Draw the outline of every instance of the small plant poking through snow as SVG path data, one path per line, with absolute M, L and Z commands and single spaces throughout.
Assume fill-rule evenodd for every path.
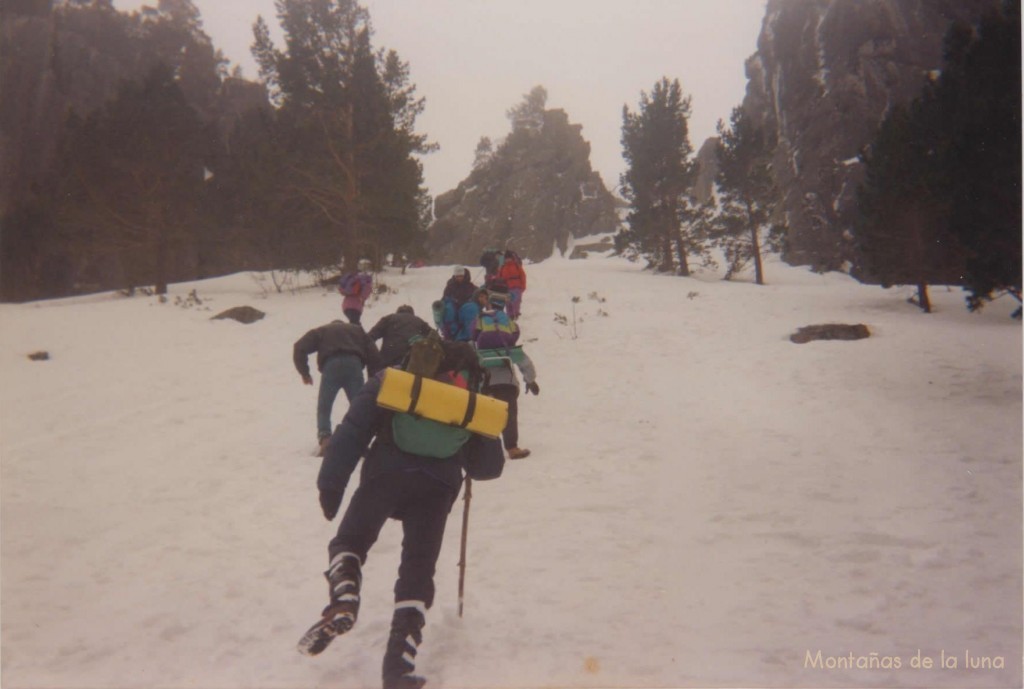
M 192 289 L 186 297 L 176 296 L 173 304 L 182 308 L 202 307 L 198 310 L 210 310 L 209 306 L 204 306 L 204 300 L 199 297 L 196 290 Z
M 584 316 L 587 314 L 577 312 L 577 306 L 582 301 L 578 295 L 571 298 L 571 316 L 567 316 L 556 312 L 554 316 L 554 321 L 567 329 L 570 339 L 577 340 L 581 332 L 581 326 L 584 321 Z M 606 303 L 606 299 L 602 297 L 596 291 L 588 294 L 588 298 L 600 304 Z M 609 313 L 602 308 L 598 308 L 595 315 L 601 317 L 608 317 Z

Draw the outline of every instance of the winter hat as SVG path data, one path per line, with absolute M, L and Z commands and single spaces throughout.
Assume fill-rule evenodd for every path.
M 403 313 L 414 314 L 414 308 L 409 305 L 402 305 L 397 308 L 396 313 Z
M 372 264 L 370 260 L 365 258 L 360 258 L 357 264 L 358 269 L 362 271 L 367 271 L 371 268 Z
M 452 274 L 453 277 L 459 277 L 464 276 L 465 272 L 465 268 L 461 265 L 457 265 L 453 267 Z

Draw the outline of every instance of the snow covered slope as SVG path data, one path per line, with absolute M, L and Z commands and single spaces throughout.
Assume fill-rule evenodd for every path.
M 528 352 L 538 367 L 541 395 L 520 398 L 521 443 L 533 456 L 507 465 L 504 478 L 473 486 L 465 616 L 455 614 L 461 499 L 452 512 L 418 667 L 436 689 L 513 687 L 866 686 L 1021 686 L 1022 451 L 1021 326 L 1007 317 L 1014 305 L 1001 299 L 979 314 L 967 314 L 959 290 L 935 289 L 936 314 L 924 315 L 904 301 L 909 294 L 769 263 L 766 287 L 717 279 L 657 277 L 620 258 L 533 264 L 521 323 Z M 303 386 L 291 363 L 291 344 L 307 330 L 340 316 L 340 297 L 322 288 L 266 295 L 249 274 L 172 287 L 172 302 L 107 295 L 0 307 L 2 507 L 2 679 L 5 688 L 350 688 L 378 686 L 400 544 L 399 525 L 387 525 L 365 568 L 364 600 L 358 626 L 315 660 L 298 655 L 293 645 L 326 602 L 326 546 L 336 527 L 320 515 L 315 488 L 315 387 Z M 390 291 L 367 307 L 366 325 L 408 302 L 425 318 L 451 270 L 439 267 L 383 274 Z M 800 326 L 826 322 L 866 323 L 874 335 L 865 341 L 792 344 L 787 336 Z M 243 303 L 264 310 L 267 318 L 248 326 L 209 317 Z M 202 305 L 175 306 L 194 288 Z M 916 655 L 933 660 L 932 669 L 912 667 Z M 49 362 L 27 359 L 36 350 L 49 350 Z M 343 395 L 335 406 L 335 423 L 347 407 Z

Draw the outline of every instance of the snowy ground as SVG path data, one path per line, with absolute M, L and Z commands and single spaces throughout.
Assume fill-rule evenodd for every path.
M 1022 686 L 1022 326 L 1007 317 L 1014 305 L 1004 298 L 977 314 L 966 313 L 959 290 L 934 289 L 935 313 L 926 316 L 905 302 L 909 291 L 862 286 L 847 277 L 768 264 L 768 286 L 722 281 L 710 274 L 686 279 L 654 276 L 619 258 L 553 259 L 530 267 L 522 328 L 542 392 L 521 401 L 522 442 L 534 455 L 508 465 L 502 480 L 474 485 L 465 617 L 455 614 L 461 499 L 452 512 L 418 667 L 435 688 L 544 687 L 962 687 Z M 315 660 L 297 654 L 294 644 L 325 603 L 326 544 L 336 528 L 321 517 L 315 490 L 315 387 L 303 386 L 291 363 L 291 344 L 306 331 L 340 315 L 338 296 L 322 289 L 264 295 L 253 277 L 245 274 L 173 287 L 171 302 L 106 295 L 0 307 L 2 515 L 2 684 L 14 688 L 357 688 L 378 686 L 401 533 L 388 524 L 365 568 L 364 602 L 358 626 Z M 394 290 L 367 309 L 368 325 L 405 302 L 425 316 L 451 271 L 438 267 L 382 276 Z M 867 323 L 874 335 L 866 341 L 792 344 L 787 336 L 800 326 L 825 322 Z M 268 313 L 251 326 L 209 317 L 244 303 Z M 194 288 L 202 305 L 175 306 Z M 49 350 L 50 361 L 29 361 L 35 350 Z

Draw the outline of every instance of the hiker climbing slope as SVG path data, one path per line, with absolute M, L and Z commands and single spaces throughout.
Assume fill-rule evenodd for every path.
M 500 477 L 504 458 L 498 438 L 505 416 L 504 405 L 497 400 L 470 396 L 470 390 L 439 383 L 461 375 L 460 362 L 477 363 L 471 344 L 443 343 L 434 333 L 413 344 L 404 371 L 389 367 L 365 384 L 327 446 L 317 482 L 323 514 L 330 521 L 336 516 L 352 472 L 365 452 L 360 482 L 328 547 L 329 566 L 325 574 L 329 584 L 329 602 L 322 615 L 298 643 L 301 653 L 319 655 L 335 637 L 350 631 L 357 621 L 361 597 L 362 569 L 383 525 L 392 517 L 401 521 L 403 532 L 400 564 L 394 590 L 395 605 L 382 665 L 383 689 L 408 689 L 421 687 L 426 680 L 413 674 L 418 646 L 422 643 L 427 611 L 435 599 L 434 574 L 447 519 L 463 481 L 463 471 L 476 480 Z M 393 381 L 401 382 L 404 377 L 420 381 L 415 406 L 422 417 L 383 408 L 381 400 L 394 392 Z M 437 423 L 430 415 L 452 411 L 431 406 L 453 397 L 465 402 L 453 415 L 464 420 L 465 428 Z M 487 438 L 482 427 L 468 433 L 483 412 L 491 413 Z M 461 382 L 470 387 L 479 374 L 472 373 Z M 472 421 L 463 419 L 472 407 Z M 500 420 L 493 416 L 495 408 L 500 411 Z
M 316 353 L 318 370 L 321 375 L 317 404 L 316 421 L 319 442 L 321 452 L 332 430 L 331 417 L 334 402 L 339 390 L 343 390 L 350 403 L 364 383 L 363 368 L 367 368 L 367 374 L 372 375 L 381 368 L 380 354 L 375 344 L 358 325 L 335 320 L 330 323 L 310 330 L 293 344 L 293 362 L 304 384 L 313 385 L 308 359 L 309 355 Z
M 508 290 L 499 280 L 480 297 L 481 311 L 474 328 L 474 341 L 480 359 L 485 368 L 485 383 L 484 392 L 508 403 L 509 409 L 509 419 L 502 436 L 510 460 L 528 457 L 530 450 L 519 447 L 518 410 L 519 382 L 515 372 L 517 367 L 523 375 L 527 392 L 539 395 L 539 387 L 536 381 L 536 371 L 532 361 L 517 343 L 520 333 L 518 325 L 503 311 L 508 298 Z
M 342 310 L 349 322 L 357 325 L 361 324 L 361 316 L 366 302 L 372 294 L 372 283 L 373 279 L 370 271 L 372 263 L 367 259 L 359 259 L 357 266 L 357 271 L 348 273 L 342 276 L 339 281 L 339 293 L 343 295 Z

